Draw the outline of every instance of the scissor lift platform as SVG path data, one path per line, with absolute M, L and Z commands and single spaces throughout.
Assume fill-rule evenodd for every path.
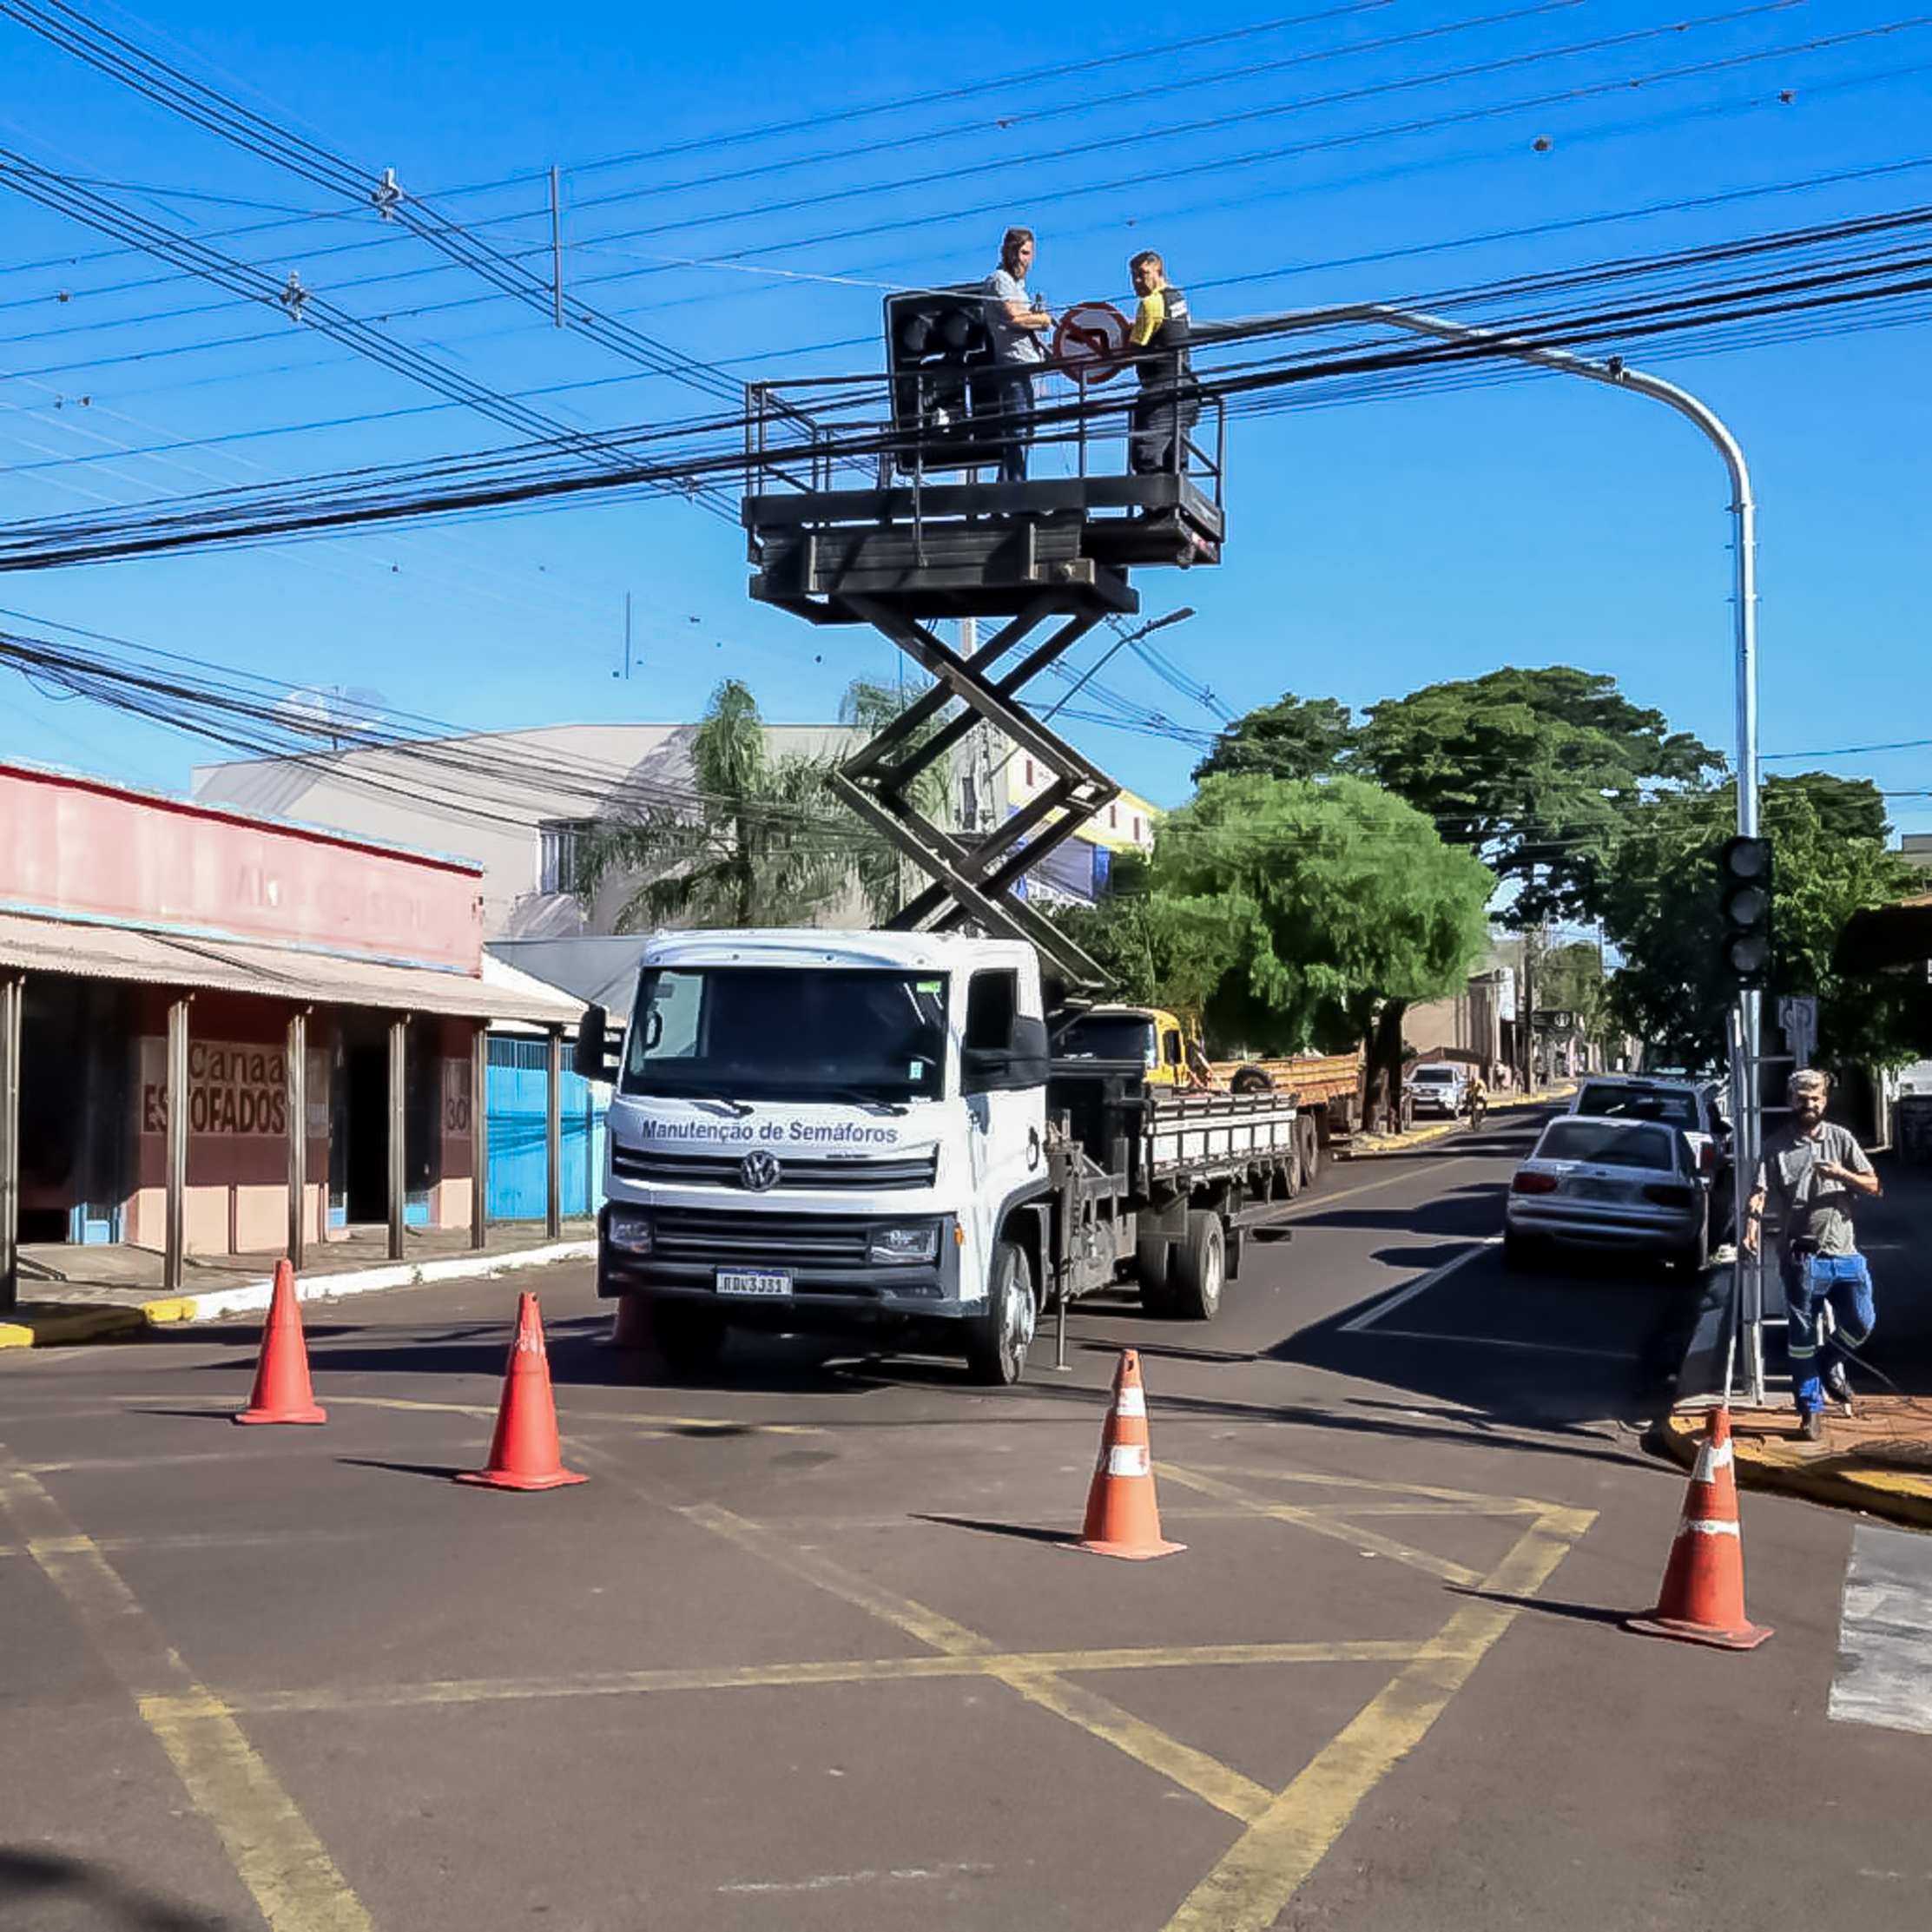
M 755 598 L 821 624 L 867 623 L 877 629 L 929 674 L 934 684 L 833 777 L 834 791 L 932 880 L 889 923 L 900 930 L 973 926 L 1032 940 L 1075 986 L 1098 985 L 1098 969 L 1025 898 L 1024 875 L 1118 795 L 1118 787 L 1025 707 L 1021 691 L 1098 623 L 1138 612 L 1132 569 L 1217 564 L 1226 532 L 1220 491 L 1224 410 L 1210 404 L 1204 440 L 1184 433 L 1164 473 L 1099 473 L 1124 456 L 1125 410 L 1118 405 L 1042 412 L 1033 467 L 1057 461 L 1076 473 L 1004 484 L 952 464 L 934 479 L 920 472 L 920 451 L 893 429 L 881 385 L 843 380 L 748 388 L 746 485 L 742 504 Z M 990 830 L 953 831 L 934 823 L 914 803 L 915 781 L 984 720 L 1053 775 L 1025 807 Z M 998 623 L 986 641 L 959 650 L 933 631 L 933 623 L 968 618 Z

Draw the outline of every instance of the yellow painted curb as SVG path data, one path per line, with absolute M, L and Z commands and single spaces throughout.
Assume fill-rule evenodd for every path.
M 1851 1467 L 1845 1458 L 1831 1458 L 1807 1465 L 1765 1451 L 1762 1445 L 1732 1429 L 1735 1474 L 1740 1487 L 1793 1496 L 1826 1507 L 1853 1509 L 1912 1527 L 1932 1528 L 1932 1475 L 1871 1463 Z M 1673 1412 L 1652 1427 L 1645 1445 L 1687 1469 L 1693 1467 L 1706 1431 L 1703 1409 Z
M 195 1318 L 198 1309 L 197 1298 L 176 1296 L 155 1300 L 141 1304 L 139 1312 L 147 1325 L 155 1326 L 188 1322 Z
M 19 1318 L 0 1325 L 0 1348 L 48 1348 L 130 1337 L 139 1335 L 146 1326 L 141 1309 L 115 1305 L 104 1307 L 70 1307 L 44 1306 L 15 1311 Z

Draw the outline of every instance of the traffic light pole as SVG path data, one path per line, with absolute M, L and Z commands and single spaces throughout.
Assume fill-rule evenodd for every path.
M 1360 304 L 1300 312 L 1266 319 L 1270 326 L 1314 329 L 1360 322 L 1375 323 L 1633 392 L 1660 402 L 1695 425 L 1724 458 L 1731 485 L 1737 796 L 1737 828 L 1740 836 L 1757 836 L 1759 780 L 1754 507 L 1747 462 L 1735 437 L 1710 407 L 1676 385 L 1630 366 L 1617 355 L 1599 360 L 1517 340 L 1503 332 L 1455 323 L 1432 315 L 1378 304 Z M 1763 1110 L 1760 1078 L 1761 993 L 1747 989 L 1737 996 L 1743 1063 L 1736 1061 L 1735 1180 L 1740 1207 L 1753 1184 L 1763 1146 Z M 1733 1342 L 1743 1342 L 1744 1398 L 1755 1406 L 1764 1400 L 1763 1255 L 1741 1253 L 1734 1274 Z M 1239 333 L 1243 324 L 1217 329 L 1196 326 L 1201 340 Z

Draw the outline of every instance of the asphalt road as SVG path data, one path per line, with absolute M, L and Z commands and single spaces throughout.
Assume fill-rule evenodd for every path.
M 199 1330 L 137 1348 L 17 1353 L 0 1363 L 0 1926 L 63 1932 L 274 1927 L 277 1932 L 882 1932 L 897 1927 L 1486 1931 L 1513 1925 L 1724 1932 L 1829 1922 L 1919 1932 L 1931 1885 L 1932 1737 L 1831 1715 L 1851 1521 L 1772 1497 L 1744 1500 L 1749 1608 L 1777 1635 L 1748 1656 L 1638 1639 L 1618 1620 L 1652 1602 L 1685 1490 L 1636 1441 L 1687 1297 L 1661 1275 L 1507 1276 L 1495 1247 L 1502 1187 L 1527 1123 L 1493 1115 L 1490 1132 L 1334 1168 L 1289 1217 L 1294 1239 L 1256 1242 L 1213 1325 L 1148 1322 L 1125 1300 L 1078 1311 L 1061 1374 L 1045 1336 L 1025 1387 L 976 1390 L 947 1362 L 867 1360 L 778 1338 L 733 1348 L 713 1382 L 677 1388 L 608 1348 L 587 1269 L 407 1291 L 311 1310 L 308 1343 L 325 1428 L 236 1429 L 257 1344 L 252 1328 Z M 1073 1553 L 1113 1368 L 1124 1345 L 1142 1354 L 1164 1529 L 1185 1552 L 1144 1564 Z M 448 1477 L 484 1460 L 520 1285 L 541 1290 L 567 1461 L 588 1483 L 529 1496 L 464 1487 Z

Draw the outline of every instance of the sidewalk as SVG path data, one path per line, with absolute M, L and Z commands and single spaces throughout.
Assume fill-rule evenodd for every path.
M 1809 1445 L 1798 1438 L 1780 1328 L 1767 1330 L 1765 1375 L 1774 1392 L 1764 1408 L 1731 1408 L 1731 1429 L 1739 1485 L 1783 1493 L 1920 1527 L 1932 1528 L 1932 1258 L 1925 1238 L 1932 1225 L 1932 1166 L 1902 1164 L 1894 1154 L 1874 1157 L 1885 1190 L 1881 1200 L 1862 1206 L 1856 1222 L 1859 1248 L 1870 1262 L 1878 1313 L 1875 1335 L 1860 1354 L 1870 1368 L 1850 1365 L 1856 1401 L 1853 1416 L 1828 1409 L 1824 1441 Z M 1706 1355 L 1686 1362 L 1684 1399 L 1652 1428 L 1650 1444 L 1688 1468 L 1693 1463 L 1722 1375 L 1721 1339 L 1712 1352 L 1706 1335 Z M 1714 1289 L 1725 1283 L 1722 1270 L 1711 1278 Z
M 162 1328 L 263 1311 L 269 1304 L 278 1251 L 187 1259 L 182 1293 L 163 1294 L 163 1258 L 160 1251 L 126 1244 L 82 1245 L 43 1243 L 22 1245 L 19 1307 L 0 1313 L 0 1349 L 142 1338 Z M 551 1243 L 540 1223 L 507 1223 L 489 1229 L 483 1250 L 471 1250 L 467 1230 L 406 1230 L 405 1259 L 389 1261 L 386 1228 L 353 1228 L 345 1237 L 311 1245 L 297 1282 L 299 1299 L 307 1302 L 425 1283 L 490 1276 L 504 1271 L 595 1256 L 593 1221 L 566 1220 L 561 1241 Z
M 1461 1118 L 1433 1121 L 1395 1134 L 1362 1132 L 1353 1136 L 1349 1147 L 1349 1157 L 1375 1155 L 1421 1144 L 1456 1133 L 1472 1131 L 1467 1119 Z M 1486 1117 L 1515 1109 L 1553 1106 L 1561 1108 L 1576 1091 L 1573 1084 L 1566 1083 L 1526 1092 L 1513 1089 L 1491 1092 L 1487 1099 Z

